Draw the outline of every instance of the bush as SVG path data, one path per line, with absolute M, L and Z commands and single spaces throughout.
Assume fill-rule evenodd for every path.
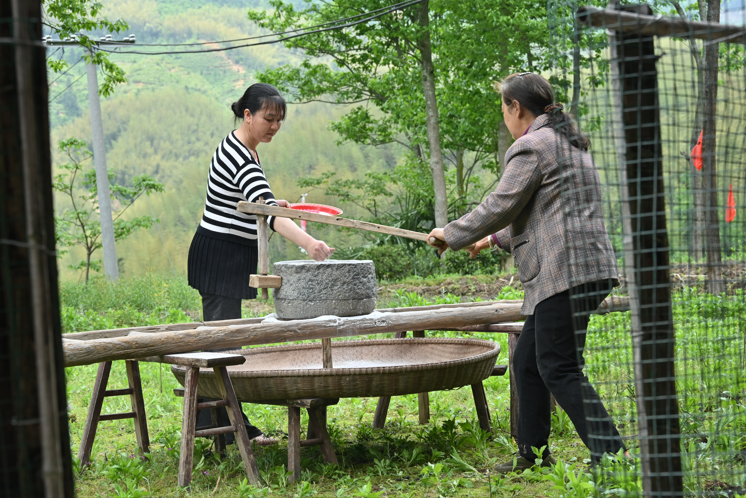
M 413 251 L 405 244 L 381 244 L 357 248 L 337 249 L 332 257 L 338 260 L 372 260 L 375 266 L 377 280 L 397 281 L 414 276 L 420 276 L 424 277 L 437 274 L 482 275 L 490 275 L 498 273 L 502 269 L 504 254 L 488 251 L 484 251 L 473 260 L 469 260 L 469 254 L 465 251 L 447 251 L 444 259 L 440 259 L 436 254 L 436 250 L 428 246 L 422 245 L 418 247 Z

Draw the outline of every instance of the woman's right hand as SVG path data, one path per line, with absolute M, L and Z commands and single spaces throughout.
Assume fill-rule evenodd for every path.
M 327 259 L 334 252 L 335 248 L 329 248 L 325 242 L 316 239 L 312 239 L 310 243 L 304 248 L 312 259 L 316 261 L 323 261 Z
M 479 241 L 470 249 L 468 251 L 470 255 L 470 259 L 476 258 L 479 253 L 483 250 L 489 248 L 489 236 L 484 238 Z

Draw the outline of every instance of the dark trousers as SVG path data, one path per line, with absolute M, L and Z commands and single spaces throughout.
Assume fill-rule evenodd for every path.
M 607 280 L 578 286 L 548 298 L 537 305 L 533 315 L 528 317 L 517 342 L 513 360 L 519 404 L 518 427 L 518 446 L 520 455 L 532 461 L 536 458 L 531 447 L 539 448 L 546 446 L 543 457 L 549 455 L 548 442 L 551 426 L 550 394 L 554 396 L 557 402 L 568 415 L 582 440 L 591 451 L 592 460 L 598 460 L 605 453 L 615 453 L 624 446 L 618 432 L 595 390 L 582 372 L 587 327 L 590 315 L 610 292 L 612 285 Z
M 202 298 L 203 312 L 203 321 L 215 321 L 241 318 L 241 299 L 237 299 L 200 293 Z M 200 410 L 197 416 L 196 427 L 201 428 L 208 427 L 212 425 L 210 410 Z M 262 431 L 251 424 L 246 416 L 242 413 L 247 430 L 249 438 L 252 439 L 262 435 Z M 222 426 L 230 425 L 229 419 L 225 408 L 222 407 L 217 409 L 218 424 Z M 233 433 L 226 433 L 226 443 L 231 443 L 233 440 Z M 237 349 L 235 348 L 225 348 L 209 350 L 211 352 L 217 352 Z M 200 398 L 200 402 L 212 400 L 209 398 Z

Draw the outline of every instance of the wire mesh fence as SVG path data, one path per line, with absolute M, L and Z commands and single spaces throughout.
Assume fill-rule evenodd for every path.
M 678 2 L 654 5 L 578 9 L 577 3 L 549 2 L 550 27 L 556 52 L 555 87 L 561 88 L 583 134 L 588 135 L 603 194 L 604 221 L 616 255 L 621 284 L 614 293 L 630 296 L 631 311 L 592 317 L 584 348 L 585 374 L 602 399 L 632 457 L 607 458 L 596 469 L 596 493 L 615 496 L 735 496 L 746 493 L 746 231 L 746 59 L 744 55 L 746 3 L 739 1 L 722 3 L 713 1 L 681 6 Z M 595 202 L 585 191 L 564 193 L 585 199 L 580 203 L 566 202 L 566 245 L 570 266 L 599 264 L 577 248 L 596 244 L 576 222 Z M 593 416 L 592 404 L 585 400 L 591 440 L 603 441 L 614 436 Z M 690 22 L 700 15 L 716 22 L 722 18 L 735 25 L 734 29 Z M 576 303 L 585 296 L 578 294 L 572 297 Z

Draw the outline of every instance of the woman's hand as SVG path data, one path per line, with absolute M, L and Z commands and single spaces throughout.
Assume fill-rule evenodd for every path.
M 448 249 L 448 245 L 445 239 L 444 234 L 444 230 L 441 228 L 437 228 L 432 230 L 428 236 L 427 241 L 429 245 L 438 249 L 438 255 L 440 255 Z
M 277 203 L 279 207 L 288 208 L 290 207 L 290 203 L 288 201 L 284 200 L 276 200 Z
M 479 253 L 483 250 L 489 248 L 489 236 L 482 239 L 472 246 L 467 249 L 470 255 L 470 259 L 476 258 Z
M 316 261 L 323 261 L 327 259 L 334 252 L 335 248 L 329 248 L 325 242 L 318 240 L 312 238 L 309 244 L 304 248 L 312 259 Z

